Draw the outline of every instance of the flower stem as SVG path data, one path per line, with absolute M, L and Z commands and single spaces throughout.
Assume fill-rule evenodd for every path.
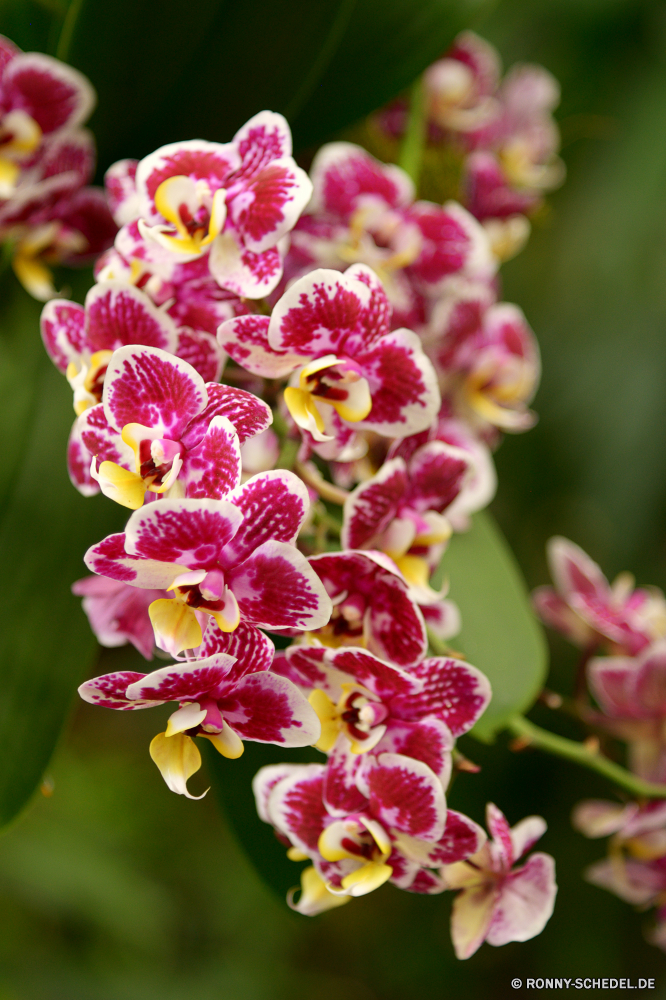
M 350 492 L 326 481 L 312 462 L 306 462 L 296 461 L 294 465 L 294 470 L 299 477 L 307 484 L 317 491 L 322 498 L 338 505 L 343 505 Z
M 597 772 L 603 775 L 616 784 L 637 796 L 648 798 L 666 798 L 666 785 L 649 782 L 635 776 L 624 768 L 581 743 L 554 734 L 534 724 L 523 716 L 515 715 L 508 720 L 507 728 L 516 735 L 523 738 L 536 747 L 546 752 L 572 761 Z
M 409 109 L 405 133 L 402 140 L 398 162 L 400 167 L 411 177 L 417 190 L 419 181 L 426 135 L 426 124 L 424 91 L 422 79 L 420 76 L 411 87 Z

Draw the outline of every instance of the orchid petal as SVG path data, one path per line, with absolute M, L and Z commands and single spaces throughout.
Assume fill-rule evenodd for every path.
M 200 799 L 204 797 L 207 790 L 197 797 L 187 791 L 187 780 L 201 768 L 201 756 L 193 740 L 182 732 L 168 738 L 165 733 L 160 733 L 152 740 L 150 746 L 150 754 L 170 790 L 191 799 Z

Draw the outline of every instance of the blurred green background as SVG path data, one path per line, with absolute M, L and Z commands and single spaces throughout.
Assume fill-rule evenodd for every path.
M 313 920 L 292 913 L 261 881 L 227 826 L 212 794 L 198 803 L 169 794 L 148 756 L 148 741 L 158 729 L 157 712 L 117 715 L 79 704 L 48 772 L 53 784 L 0 839 L 0 1000 L 180 1000 L 184 998 L 240 1000 L 407 1000 L 460 996 L 509 998 L 512 977 L 656 977 L 658 989 L 646 995 L 666 997 L 665 955 L 645 943 L 642 930 L 648 918 L 580 879 L 584 866 L 604 853 L 602 843 L 586 841 L 569 827 L 570 808 L 582 797 L 612 795 L 608 784 L 567 764 L 530 752 L 512 753 L 502 739 L 492 748 L 465 738 L 460 747 L 483 771 L 457 777 L 449 802 L 482 822 L 484 803 L 491 798 L 515 821 L 529 813 L 542 813 L 550 826 L 541 846 L 556 857 L 559 891 L 555 914 L 541 936 L 525 944 L 483 949 L 464 964 L 454 959 L 448 932 L 449 897 L 421 898 L 388 887 Z M 529 434 L 506 439 L 497 456 L 500 488 L 493 507 L 531 586 L 547 581 L 543 544 L 550 535 L 561 532 L 582 545 L 611 576 L 623 569 L 633 569 L 640 583 L 666 584 L 666 5 L 649 0 L 503 0 L 473 26 L 498 47 L 507 66 L 516 61 L 542 62 L 562 83 L 561 123 L 568 177 L 521 255 L 503 268 L 505 298 L 523 307 L 542 345 L 544 375 L 535 406 L 541 421 Z M 554 641 L 551 686 L 566 691 L 572 682 L 574 655 Z M 30 48 L 29 26 L 0 4 L 0 30 Z M 582 734 L 541 707 L 532 714 L 536 720 L 577 738 Z M 102 654 L 99 672 L 119 662 L 117 652 Z M 192 782 L 203 790 L 205 775 Z

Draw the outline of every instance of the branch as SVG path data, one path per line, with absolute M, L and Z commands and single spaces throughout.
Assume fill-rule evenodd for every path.
M 349 495 L 349 491 L 343 489 L 325 480 L 319 471 L 313 463 L 296 461 L 294 465 L 294 470 L 303 481 L 317 491 L 322 498 L 338 505 L 343 505 Z
M 645 781 L 632 774 L 624 768 L 598 753 L 588 748 L 583 744 L 552 733 L 534 724 L 522 716 L 516 714 L 507 722 L 507 728 L 517 736 L 521 737 L 529 743 L 546 752 L 572 761 L 606 776 L 612 782 L 639 797 L 652 798 L 666 798 L 666 785 Z

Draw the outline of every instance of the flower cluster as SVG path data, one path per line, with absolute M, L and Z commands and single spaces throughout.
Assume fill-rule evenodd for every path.
M 12 264 L 16 275 L 31 295 L 43 302 L 56 294 L 50 269 L 52 265 L 90 262 L 112 243 L 116 230 L 102 190 L 87 186 L 94 172 L 95 152 L 93 136 L 82 126 L 93 111 L 95 94 L 88 80 L 75 70 L 52 57 L 39 53 L 23 53 L 9 40 L 0 35 L 0 241 L 12 246 Z
M 641 779 L 666 785 L 666 597 L 657 587 L 637 588 L 630 573 L 621 573 L 611 585 L 598 565 L 577 545 L 559 536 L 549 542 L 548 556 L 555 587 L 542 586 L 533 593 L 534 605 L 541 619 L 582 650 L 581 667 L 595 705 L 579 697 L 581 718 L 599 733 L 626 742 L 629 769 Z M 649 932 L 651 941 L 666 949 L 666 806 L 657 800 L 646 804 L 593 801 L 580 803 L 573 815 L 574 826 L 588 837 L 611 836 L 608 859 L 591 866 L 585 877 L 640 908 L 658 905 L 657 928 Z
M 544 193 L 559 186 L 565 177 L 564 165 L 557 155 L 560 143 L 559 131 L 552 114 L 559 103 L 560 91 L 557 80 L 541 66 L 526 64 L 516 65 L 502 78 L 501 56 L 493 46 L 471 31 L 460 34 L 448 52 L 428 68 L 422 79 L 429 146 L 434 151 L 440 151 L 456 162 L 462 202 L 472 215 L 483 223 L 500 258 L 507 259 L 520 250 L 529 236 L 530 226 L 528 219 L 543 203 Z M 407 106 L 405 100 L 398 100 L 378 114 L 375 122 L 382 131 L 393 137 L 401 137 L 406 128 Z
M 371 267 L 381 280 L 392 310 L 387 320 L 396 335 L 405 325 L 420 334 L 422 344 L 436 371 L 446 413 L 459 417 L 492 441 L 500 430 L 521 431 L 534 421 L 527 408 L 539 380 L 539 354 L 534 336 L 518 306 L 497 302 L 497 262 L 488 233 L 461 205 L 451 201 L 443 206 L 415 199 L 412 180 L 397 166 L 382 164 L 363 149 L 347 142 L 324 145 L 315 158 L 311 173 L 314 196 L 292 232 L 290 248 L 285 259 L 285 276 L 293 282 L 288 291 L 300 287 L 295 280 L 317 267 L 341 269 L 353 265 L 346 273 L 360 275 L 359 266 Z M 280 339 L 272 326 L 269 338 L 274 346 L 289 345 L 289 339 Z
M 282 116 L 264 110 L 225 144 L 196 140 L 170 143 L 140 161 L 120 160 L 106 173 L 106 196 L 118 230 L 113 247 L 89 243 L 100 254 L 84 305 L 52 296 L 43 309 L 41 328 L 46 351 L 72 387 L 75 418 L 67 450 L 70 479 L 84 497 L 100 493 L 129 511 L 125 529 L 92 545 L 84 557 L 91 575 L 73 586 L 102 645 L 132 644 L 149 661 L 157 648 L 167 664 L 147 673 L 124 669 L 92 678 L 78 689 L 89 704 L 127 712 L 173 703 L 167 725 L 150 743 L 150 754 L 171 791 L 195 799 L 188 780 L 201 768 L 200 739 L 230 759 L 242 755 L 245 739 L 288 747 L 317 747 L 322 763 L 262 768 L 254 784 L 260 818 L 273 825 L 294 860 L 309 858 L 295 910 L 314 915 L 389 882 L 417 893 L 457 892 L 451 929 L 457 955 L 466 959 L 486 940 L 494 945 L 535 936 L 550 916 L 556 891 L 552 858 L 536 853 L 514 870 L 546 826 L 535 816 L 511 829 L 495 805 L 487 807 L 491 842 L 473 820 L 446 806 L 452 773 L 464 767 L 454 741 L 472 728 L 492 698 L 488 678 L 444 644 L 461 628 L 459 610 L 430 580 L 452 533 L 469 529 L 471 515 L 492 500 L 496 479 L 489 448 L 502 430 L 529 426 L 528 403 L 538 378 L 538 351 L 520 311 L 494 301 L 496 261 L 484 228 L 459 205 L 417 201 L 409 177 L 348 143 L 325 146 L 316 157 L 311 178 L 292 159 L 290 129 Z M 77 138 L 88 159 L 77 175 L 78 191 L 90 168 L 90 141 L 77 129 L 91 109 L 89 86 L 77 74 L 8 48 L 2 77 L 6 161 L 0 158 L 0 178 L 18 206 L 49 157 Z M 30 115 L 15 93 L 21 69 L 59 74 L 63 109 L 49 124 L 37 105 Z M 59 187 L 49 206 L 74 197 L 75 188 Z M 339 502 L 340 519 L 325 503 Z

